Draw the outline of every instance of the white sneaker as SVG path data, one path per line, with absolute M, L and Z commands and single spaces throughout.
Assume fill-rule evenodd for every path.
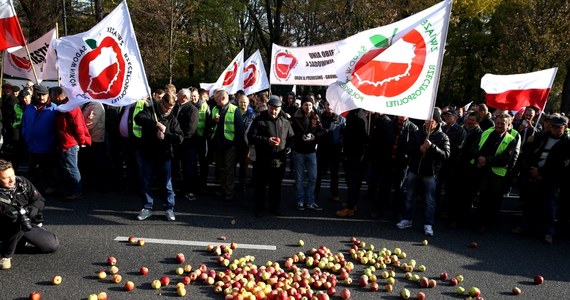
M 144 220 L 153 215 L 153 211 L 148 209 L 145 209 L 143 208 L 140 213 L 137 217 L 138 220 Z
M 424 232 L 426 236 L 433 236 L 434 234 L 432 227 L 432 225 L 424 225 Z
M 403 219 L 398 224 L 397 222 L 396 227 L 400 229 L 404 229 L 407 228 L 412 227 L 412 222 L 411 220 L 407 220 Z

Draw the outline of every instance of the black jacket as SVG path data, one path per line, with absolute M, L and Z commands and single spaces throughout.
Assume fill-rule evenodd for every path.
M 290 123 L 282 113 L 275 119 L 272 118 L 267 111 L 264 111 L 252 121 L 248 134 L 248 141 L 255 146 L 256 156 L 256 161 L 261 162 L 267 162 L 273 159 L 279 159 L 284 161 L 286 157 L 287 151 L 292 145 L 294 138 L 294 133 Z M 282 140 L 278 146 L 273 146 L 269 145 L 269 137 L 278 137 Z
M 176 116 L 178 122 L 181 130 L 182 130 L 184 139 L 182 144 L 189 144 L 196 131 L 198 123 L 199 118 L 198 113 L 198 109 L 189 101 L 181 105 L 178 102 L 173 109 L 172 114 Z
M 442 131 L 447 135 L 450 141 L 450 145 L 451 149 L 449 160 L 454 162 L 458 159 L 460 154 L 460 150 L 465 140 L 466 136 L 466 132 L 463 127 L 462 127 L 457 123 L 455 123 L 451 126 L 447 125 L 447 124 L 442 127 Z
M 405 167 L 407 163 L 407 152 L 406 150 L 413 135 L 418 131 L 418 127 L 408 119 L 405 120 L 399 128 L 397 118 L 387 123 L 381 122 L 381 124 L 376 123 L 373 127 L 370 143 L 370 158 L 372 162 L 383 164 L 387 164 L 389 163 L 396 166 Z M 394 159 L 392 156 L 396 137 L 398 133 L 398 130 L 400 130 L 396 152 Z
M 157 102 L 154 107 L 145 107 L 145 109 L 135 116 L 135 122 L 142 127 L 142 141 L 141 154 L 144 159 L 150 161 L 165 161 L 171 159 L 173 156 L 173 144 L 181 144 L 183 140 L 183 133 L 175 116 L 171 113 L 167 115 L 162 115 L 160 106 Z M 165 136 L 163 140 L 159 140 L 157 136 L 158 131 L 156 127 L 157 121 L 155 118 L 155 111 L 159 122 L 166 127 Z
M 293 150 L 296 152 L 306 154 L 314 153 L 316 150 L 317 144 L 322 136 L 324 135 L 324 130 L 321 125 L 317 115 L 315 111 L 312 111 L 309 116 L 305 116 L 303 112 L 302 108 L 299 108 L 293 117 L 291 123 L 293 130 L 295 135 L 294 138 Z M 314 135 L 315 139 L 308 141 L 304 141 L 303 136 L 310 133 L 310 134 Z M 311 127 L 311 121 L 312 117 L 318 119 L 316 127 Z
M 425 141 L 427 133 L 424 127 L 413 134 L 409 144 L 408 151 L 410 157 L 409 170 L 420 176 L 432 176 L 438 172 L 443 161 L 449 158 L 450 154 L 450 144 L 448 136 L 441 130 L 441 126 L 438 124 L 436 128 L 430 134 L 428 139 L 432 144 L 425 154 L 420 151 L 420 147 Z
M 29 216 L 35 224 L 36 223 L 41 222 L 42 214 L 45 204 L 45 200 L 39 192 L 28 179 L 16 175 L 16 181 L 14 189 L 8 189 L 0 188 L 0 224 L 3 222 L 17 222 L 17 215 L 12 213 L 19 207 L 23 207 L 29 212 Z

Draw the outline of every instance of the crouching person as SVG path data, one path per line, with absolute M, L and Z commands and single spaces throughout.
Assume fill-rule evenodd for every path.
M 6 270 L 11 268 L 11 259 L 15 252 L 18 244 L 21 242 L 28 242 L 44 253 L 48 253 L 56 251 L 60 245 L 56 235 L 42 228 L 42 214 L 45 204 L 44 198 L 28 179 L 16 175 L 13 167 L 11 163 L 0 159 L 0 228 L 3 228 L 0 232 L 0 256 L 1 254 L 0 267 L 1 270 Z

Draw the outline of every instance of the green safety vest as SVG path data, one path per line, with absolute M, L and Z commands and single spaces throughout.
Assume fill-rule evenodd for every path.
M 12 128 L 17 128 L 21 125 L 22 121 L 22 117 L 23 115 L 24 109 L 19 106 L 21 105 L 15 104 L 14 107 L 15 117 L 14 121 L 12 125 Z
M 133 131 L 133 135 L 138 138 L 142 138 L 142 126 L 138 125 L 135 121 L 135 116 L 143 110 L 145 106 L 145 100 L 141 100 L 137 101 L 132 115 Z
M 224 137 L 229 140 L 233 141 L 235 137 L 235 127 L 234 122 L 235 112 L 237 108 L 238 107 L 230 103 L 224 119 Z M 213 108 L 212 112 L 212 116 L 219 114 L 219 109 L 217 106 Z M 217 124 L 215 124 L 210 135 L 210 138 L 213 138 L 215 134 L 217 126 Z
M 204 134 L 207 114 L 209 107 L 206 101 L 203 101 L 199 109 L 199 117 L 196 132 L 198 136 L 203 136 Z
M 495 153 L 495 155 L 499 155 L 503 153 L 508 146 L 515 138 L 510 132 L 506 132 Z M 479 144 L 479 149 L 480 151 L 491 133 L 494 131 L 494 127 L 488 129 L 482 133 L 481 138 Z M 496 175 L 504 177 L 507 172 L 507 167 L 491 167 L 492 170 Z M 474 163 L 474 160 L 471 161 Z

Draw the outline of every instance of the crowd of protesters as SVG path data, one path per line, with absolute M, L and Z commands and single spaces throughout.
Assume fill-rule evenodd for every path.
M 503 198 L 515 186 L 519 187 L 524 216 L 523 222 L 512 232 L 538 234 L 546 243 L 553 243 L 556 219 L 568 221 L 569 175 L 570 143 L 567 118 L 559 113 L 546 114 L 531 106 L 518 113 L 490 109 L 484 104 L 473 104 L 469 109 L 450 107 L 434 108 L 431 120 L 420 121 L 356 109 L 340 115 L 335 113 L 327 101 L 312 93 L 299 97 L 292 92 L 282 97 L 264 92 L 249 96 L 240 91 L 233 96 L 222 90 L 211 92 L 194 88 L 177 89 L 171 84 L 154 92 L 152 98 L 140 100 L 127 107 L 113 107 L 90 102 L 69 112 L 58 112 L 56 108 L 67 101 L 65 93 L 59 86 L 49 90 L 41 84 L 22 88 L 3 86 L 2 96 L 3 136 L 2 158 L 12 161 L 15 167 L 28 163 L 30 181 L 44 194 L 60 193 L 68 201 L 80 200 L 84 189 L 102 184 L 94 182 L 100 173 L 112 174 L 115 185 L 103 188 L 123 188 L 122 192 L 135 192 L 141 195 L 143 207 L 136 218 L 143 221 L 154 214 L 156 197 L 163 204 L 166 220 L 173 221 L 176 196 L 192 201 L 198 199 L 208 191 L 207 179 L 210 165 L 214 165 L 216 185 L 209 190 L 223 201 L 232 201 L 235 194 L 250 185 L 254 187 L 255 217 L 262 217 L 266 212 L 282 216 L 281 208 L 288 203 L 300 210 L 323 210 L 319 202 L 325 199 L 338 203 L 337 216 L 343 218 L 355 216 L 362 195 L 374 204 L 369 217 L 393 217 L 399 229 L 411 228 L 414 223 L 422 224 L 425 235 L 434 235 L 433 225 L 437 217 L 444 217 L 449 228 L 476 224 L 476 230 L 483 233 L 496 226 Z M 281 187 L 288 168 L 294 181 L 295 195 L 282 202 Z M 343 180 L 347 185 L 346 195 L 339 192 L 339 183 Z M 324 189 L 322 181 L 327 175 L 331 185 Z

